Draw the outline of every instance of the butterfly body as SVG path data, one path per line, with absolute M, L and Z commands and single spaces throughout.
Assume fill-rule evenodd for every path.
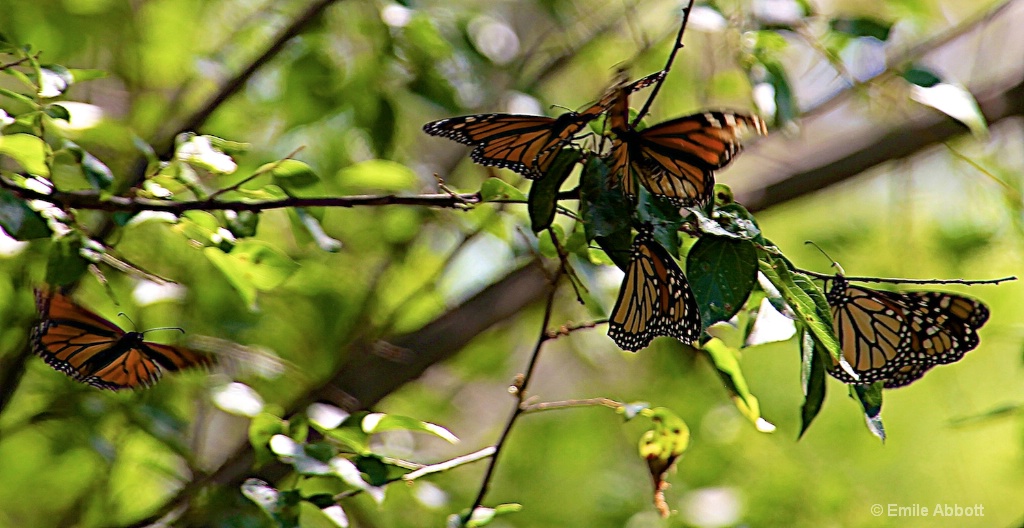
M 666 250 L 657 243 L 649 231 L 642 230 L 633 241 L 631 260 L 626 270 L 623 283 L 609 322 L 608 334 L 619 347 L 625 350 L 635 351 L 647 347 L 654 338 L 660 335 L 673 337 L 685 343 L 693 343 L 699 338 L 701 331 L 701 320 L 695 298 L 682 272 Z
M 826 296 L 833 316 L 833 324 L 845 358 L 860 378 L 856 380 L 842 369 L 834 368 L 829 373 L 847 383 L 867 384 L 882 381 L 887 389 L 904 386 L 918 379 L 936 365 L 956 362 L 980 344 L 977 329 L 984 325 L 989 316 L 989 309 L 980 302 L 962 295 L 940 292 L 888 292 L 852 285 L 839 275 Z
M 156 382 L 164 370 L 175 371 L 195 366 L 212 364 L 211 358 L 186 348 L 147 342 L 141 332 L 125 331 L 102 317 L 78 305 L 62 294 L 40 291 L 36 291 L 36 299 L 41 321 L 33 328 L 30 339 L 33 351 L 55 369 L 78 381 L 103 389 L 116 390 L 150 385 Z

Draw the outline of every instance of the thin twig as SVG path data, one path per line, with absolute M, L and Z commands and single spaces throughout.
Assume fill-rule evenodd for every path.
M 583 407 L 602 406 L 617 410 L 624 407 L 625 403 L 607 398 L 590 398 L 586 399 L 578 399 L 530 404 L 523 406 L 523 413 L 531 413 L 559 409 L 578 407 Z
M 593 328 L 599 325 L 607 323 L 608 319 L 601 319 L 583 323 L 574 324 L 570 322 L 563 325 L 557 329 L 548 331 L 546 337 L 549 340 L 557 339 L 562 336 L 568 336 L 569 334 L 580 330 Z
M 447 461 L 440 463 L 424 466 L 401 477 L 403 481 L 411 482 L 426 475 L 449 470 L 466 464 L 474 462 L 493 456 L 496 452 L 495 446 L 489 446 L 473 453 L 457 457 Z
M 672 50 L 663 69 L 664 74 L 656 83 L 644 105 L 638 113 L 632 124 L 635 128 L 647 113 L 665 81 L 678 52 L 683 46 L 683 38 L 689 15 L 692 9 L 694 0 L 690 0 L 687 7 L 683 8 L 683 18 Z
M 537 341 L 526 370 L 514 387 L 517 404 L 510 416 L 503 431 L 494 447 L 494 452 L 482 481 L 479 492 L 464 518 L 464 522 L 468 521 L 477 507 L 481 505 L 489 487 L 500 454 L 517 419 L 524 411 L 524 404 L 529 383 L 532 378 L 543 345 L 547 340 L 547 330 L 551 317 L 555 297 L 558 290 L 557 285 L 558 278 L 565 272 L 564 264 L 560 268 L 553 281 L 552 287 L 547 299 L 539 337 Z
M 228 187 L 215 191 L 205 199 L 212 200 L 225 193 L 237 190 L 243 185 L 263 175 L 276 169 L 286 160 L 291 159 L 305 147 L 301 145 L 283 158 L 274 162 L 261 167 L 252 174 L 238 182 Z
M 794 271 L 816 278 L 824 280 L 832 280 L 840 276 L 847 281 L 875 283 L 910 284 L 954 284 L 967 285 L 998 284 L 1004 282 L 1017 280 L 1017 276 L 1012 276 L 993 279 L 978 280 L 956 279 L 919 279 L 897 278 L 865 277 L 845 276 L 834 274 L 826 274 L 798 268 L 793 268 Z

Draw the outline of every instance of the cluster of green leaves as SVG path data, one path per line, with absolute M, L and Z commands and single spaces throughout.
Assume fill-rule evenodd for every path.
M 374 435 L 395 431 L 427 433 L 455 444 L 459 440 L 443 427 L 402 416 L 363 412 L 350 415 L 335 407 L 324 404 L 313 404 L 307 412 L 295 414 L 286 420 L 275 414 L 264 412 L 254 417 L 249 428 L 249 439 L 255 450 L 257 467 L 275 459 L 291 466 L 297 477 L 288 489 L 280 489 L 257 479 L 249 479 L 242 487 L 242 493 L 253 501 L 281 527 L 348 526 L 347 516 L 339 503 L 341 499 L 365 492 L 380 504 L 384 497 L 384 486 L 399 481 L 422 465 L 382 456 L 373 451 L 371 444 Z

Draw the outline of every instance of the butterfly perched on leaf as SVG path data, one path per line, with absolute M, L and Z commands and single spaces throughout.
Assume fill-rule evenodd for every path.
M 630 259 L 620 291 L 609 322 L 608 334 L 621 349 L 634 351 L 647 347 L 656 336 L 671 336 L 689 345 L 699 338 L 702 328 L 698 305 L 682 271 L 665 249 L 654 239 L 651 231 L 642 228 L 632 243 Z
M 32 330 L 30 340 L 33 352 L 43 358 L 50 366 L 76 380 L 103 389 L 116 390 L 148 386 L 158 381 L 163 371 L 175 371 L 213 363 L 211 357 L 182 347 L 146 342 L 141 332 L 127 332 L 108 320 L 79 305 L 63 294 L 40 289 L 36 293 L 36 306 L 41 320 Z
M 569 112 L 554 118 L 542 116 L 492 113 L 463 116 L 429 122 L 422 129 L 429 135 L 444 137 L 474 147 L 470 155 L 472 160 L 482 165 L 510 169 L 530 179 L 539 179 L 550 167 L 562 146 L 568 143 L 589 123 L 605 112 L 613 102 L 618 91 L 632 92 L 649 86 L 664 76 L 664 72 L 658 72 L 627 85 L 620 85 L 595 104 L 580 112 Z
M 724 167 L 741 151 L 740 136 L 750 129 L 762 135 L 767 133 L 766 124 L 757 116 L 723 111 L 707 111 L 663 122 L 639 131 L 635 130 L 629 121 L 629 92 L 621 90 L 616 93 L 609 112 L 609 124 L 614 137 L 609 158 L 612 186 L 620 186 L 627 195 L 637 196 L 636 180 L 652 194 L 665 197 L 678 206 L 704 205 L 712 198 L 715 180 L 713 172 Z
M 845 383 L 868 384 L 883 380 L 885 388 L 896 388 L 912 383 L 936 365 L 956 362 L 980 344 L 977 330 L 985 324 L 990 314 L 988 308 L 979 301 L 961 295 L 941 292 L 887 292 L 850 284 L 841 276 L 837 276 L 826 297 L 831 309 L 834 327 L 845 358 L 860 378 L 855 379 L 841 369 L 833 368 L 829 373 Z

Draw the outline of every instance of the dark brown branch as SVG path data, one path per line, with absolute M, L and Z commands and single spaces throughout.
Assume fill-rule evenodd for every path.
M 48 194 L 16 186 L 8 181 L 0 180 L 0 187 L 11 191 L 23 199 L 44 201 L 63 208 L 135 213 L 146 211 L 180 214 L 189 211 L 199 210 L 204 211 L 225 210 L 258 212 L 275 209 L 295 207 L 340 207 L 402 205 L 415 205 L 448 208 L 452 208 L 481 203 L 480 193 L 409 195 L 359 195 L 351 196 L 302 198 L 294 197 L 264 201 L 234 201 L 210 199 L 181 202 L 132 197 L 102 197 L 97 193 L 89 191 L 64 192 L 58 191 Z M 496 204 L 505 202 L 495 199 Z
M 569 322 L 556 329 L 548 331 L 546 338 L 549 340 L 556 339 L 563 336 L 567 336 L 576 331 L 594 328 L 599 325 L 607 323 L 607 319 L 598 320 L 576 324 Z

